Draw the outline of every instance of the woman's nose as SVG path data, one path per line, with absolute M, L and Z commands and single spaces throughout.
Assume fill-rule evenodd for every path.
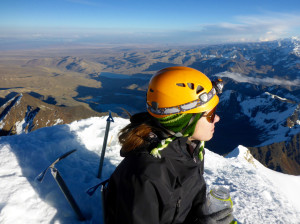
M 220 118 L 216 113 L 215 118 L 213 123 L 216 123 L 220 121 Z

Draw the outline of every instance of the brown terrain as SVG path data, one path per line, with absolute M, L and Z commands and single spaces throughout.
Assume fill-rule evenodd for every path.
M 90 67 L 84 64 L 84 63 L 81 59 L 76 65 L 76 58 L 70 58 L 64 61 L 64 58 L 59 58 L 59 62 L 55 59 L 40 58 L 36 55 L 39 59 L 34 59 L 34 56 L 30 56 L 30 52 L 25 53 L 21 51 L 20 55 L 16 52 L 14 56 L 10 51 L 9 55 L 1 54 L 0 59 L 0 97 L 4 98 L 9 94 L 13 92 L 22 93 L 29 93 L 31 92 L 36 93 L 46 98 L 51 97 L 55 99 L 57 105 L 73 106 L 80 105 L 86 106 L 87 105 L 72 99 L 77 95 L 76 88 L 80 85 L 96 88 L 101 88 L 101 83 L 90 79 L 86 72 L 90 70 L 81 68 L 80 64 Z M 71 66 L 73 62 L 75 64 L 73 69 L 67 69 L 66 66 Z M 98 71 L 101 71 L 100 65 Z M 41 61 L 37 64 L 37 60 Z
M 300 133 L 292 138 L 290 142 L 284 142 L 276 143 L 269 145 L 255 148 L 253 147 L 248 147 L 252 155 L 259 161 L 267 167 L 274 170 L 288 174 L 296 175 L 300 175 L 300 144 L 299 146 L 300 138 Z
M 2 128 L 0 131 L 0 135 L 10 135 L 22 133 L 22 132 L 27 133 L 43 127 L 47 127 L 59 124 L 67 124 L 73 121 L 91 117 L 96 116 L 103 116 L 106 114 L 96 112 L 85 107 L 81 105 L 75 106 L 65 107 L 61 107 L 49 104 L 42 101 L 25 93 L 21 94 L 18 94 L 9 101 L 0 107 L 0 127 Z

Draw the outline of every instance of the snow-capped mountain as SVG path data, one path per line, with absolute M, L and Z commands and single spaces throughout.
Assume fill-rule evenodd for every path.
M 268 87 L 260 85 L 252 84 L 248 82 L 234 82 L 230 79 L 226 79 L 225 91 L 223 93 L 220 98 L 220 103 L 218 107 L 219 113 L 223 118 L 219 125 L 225 128 L 224 125 L 230 127 L 227 123 L 237 123 L 234 121 L 238 121 L 238 126 L 243 126 L 250 131 L 251 127 L 253 128 L 253 133 L 250 132 L 252 140 L 252 142 L 239 142 L 249 146 L 258 146 L 271 144 L 271 143 L 284 141 L 289 139 L 294 135 L 300 132 L 300 116 L 299 112 L 300 104 L 299 105 L 300 99 L 296 91 L 294 92 L 289 91 L 273 86 Z
M 97 177 L 98 170 L 107 117 L 95 117 L 74 122 L 68 125 L 57 125 L 36 130 L 27 134 L 0 137 L 0 184 L 1 188 L 0 203 L 1 207 L 0 218 L 0 223 L 7 224 L 22 224 L 26 223 L 37 224 L 59 223 L 64 224 L 89 223 L 100 224 L 102 219 L 101 195 L 98 189 L 92 197 L 86 194 L 87 189 L 101 182 Z M 205 160 L 205 178 L 209 189 L 216 185 L 222 185 L 230 190 L 234 206 L 233 214 L 238 223 L 248 224 L 257 223 L 299 223 L 300 217 L 300 196 L 298 192 L 300 187 L 300 176 L 292 176 L 273 171 L 261 165 L 258 161 L 254 159 L 246 148 L 242 146 L 237 147 L 225 158 L 206 149 Z M 74 149 L 78 150 L 57 163 L 56 166 L 86 219 L 85 221 L 79 221 L 48 170 L 42 183 L 36 181 L 36 176 L 61 155 Z M 117 135 L 121 128 L 128 124 L 128 120 L 120 118 L 115 118 L 111 125 L 103 171 L 102 180 L 107 179 L 122 159 L 119 155 L 120 146 L 117 140 Z
M 188 57 L 193 57 L 194 60 L 185 61 L 185 65 L 196 68 L 208 75 L 214 75 L 223 72 L 230 72 L 245 75 L 248 77 L 257 78 L 279 78 L 279 79 L 292 81 L 297 80 L 299 90 L 300 60 L 300 52 L 299 50 L 300 42 L 298 37 L 268 42 L 247 43 L 233 44 L 229 44 L 210 46 L 195 49 L 191 51 Z
M 262 145 L 267 145 L 275 142 L 279 142 L 284 141 L 290 139 L 294 135 L 300 132 L 300 116 L 299 112 L 300 104 L 287 99 L 272 94 L 268 92 L 265 92 L 260 95 L 254 97 L 250 96 L 247 96 L 237 93 L 237 102 L 240 108 L 239 114 L 237 114 L 236 118 L 240 117 L 245 116 L 249 119 L 250 125 L 260 130 L 261 134 L 257 137 L 260 142 L 259 146 Z M 233 93 L 233 90 L 226 90 L 220 101 L 224 108 L 223 109 L 227 108 L 228 101 Z

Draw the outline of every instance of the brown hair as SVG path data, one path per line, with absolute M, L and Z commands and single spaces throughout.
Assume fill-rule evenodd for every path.
M 150 132 L 154 133 L 159 136 L 162 134 L 162 131 L 157 124 L 157 121 L 147 112 L 143 112 L 145 113 L 140 113 L 133 115 L 130 119 L 131 123 L 124 127 L 119 133 L 119 141 L 122 146 L 122 151 L 124 152 L 128 152 L 145 145 L 150 143 Z

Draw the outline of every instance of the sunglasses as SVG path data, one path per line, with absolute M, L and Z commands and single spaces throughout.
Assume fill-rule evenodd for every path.
M 206 117 L 206 118 L 209 123 L 213 123 L 215 118 L 216 112 L 216 106 L 215 108 L 211 110 L 208 114 L 202 116 L 205 117 Z

